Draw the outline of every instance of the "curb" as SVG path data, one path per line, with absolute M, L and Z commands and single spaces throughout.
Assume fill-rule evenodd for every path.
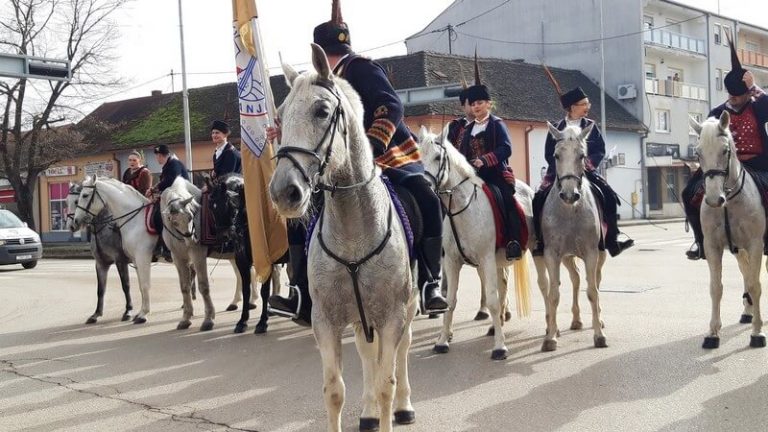
M 685 218 L 667 218 L 665 219 L 647 219 L 625 220 L 618 220 L 618 227 L 638 226 L 645 225 L 658 225 L 662 224 L 683 223 L 685 222 Z

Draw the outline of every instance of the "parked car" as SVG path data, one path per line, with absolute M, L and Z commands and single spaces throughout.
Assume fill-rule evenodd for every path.
M 37 261 L 42 258 L 43 247 L 39 235 L 34 231 L 28 228 L 26 223 L 21 221 L 16 215 L 9 211 L 0 209 L 0 265 L 20 264 L 26 269 L 32 269 L 37 265 Z

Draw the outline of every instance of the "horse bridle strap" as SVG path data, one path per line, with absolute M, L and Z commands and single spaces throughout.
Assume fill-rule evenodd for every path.
M 579 176 L 578 176 L 574 174 L 567 174 L 563 176 L 557 176 L 556 179 L 557 185 L 559 190 L 561 187 L 561 182 L 570 179 L 576 180 L 579 188 L 581 187 L 583 180 L 583 174 Z
M 168 227 L 163 220 L 163 225 L 165 229 L 169 230 L 172 236 L 178 240 L 182 240 L 185 238 L 192 238 L 195 233 L 195 229 L 194 220 L 195 214 L 192 214 L 192 222 L 191 220 L 192 228 L 190 232 L 184 233 L 178 230 L 174 227 Z M 168 201 L 168 205 L 174 202 L 183 200 L 180 198 L 174 198 Z M 174 230 L 176 234 L 177 234 L 183 238 L 178 237 L 174 234 Z
M 100 224 L 105 225 L 116 222 L 122 219 L 126 219 L 123 222 L 116 226 L 117 229 L 120 229 L 144 209 L 151 206 L 151 202 L 135 209 L 131 210 L 124 214 L 119 216 L 114 216 L 103 221 L 95 222 L 90 223 L 95 227 Z M 94 218 L 98 216 L 91 212 L 90 209 L 95 197 L 98 196 L 102 203 L 106 206 L 105 202 L 98 192 L 98 190 L 95 185 L 85 186 L 85 185 L 81 188 L 89 188 L 94 190 L 88 203 L 83 207 L 78 204 L 75 208 L 81 209 Z
M 338 256 L 330 250 L 323 240 L 322 232 L 324 224 L 324 210 L 320 216 L 317 237 L 322 250 L 335 261 L 345 266 L 352 279 L 355 298 L 361 320 L 361 323 L 367 343 L 372 343 L 374 339 L 373 327 L 368 324 L 362 300 L 359 284 L 359 271 L 360 267 L 372 258 L 382 252 L 392 235 L 393 205 L 390 203 L 387 221 L 387 228 L 386 235 L 375 249 L 361 259 L 354 261 L 347 260 Z

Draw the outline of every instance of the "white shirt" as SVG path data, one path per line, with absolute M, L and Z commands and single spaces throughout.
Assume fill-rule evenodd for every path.
M 581 127 L 581 118 L 573 120 L 567 116 L 565 117 L 566 125 L 567 126 L 574 126 Z
M 471 136 L 475 136 L 480 133 L 486 130 L 488 124 L 490 119 L 490 116 L 488 116 L 483 123 L 478 123 L 475 119 L 474 124 L 471 132 Z
M 218 159 L 226 146 L 229 144 L 228 141 L 225 141 L 222 145 L 216 148 L 214 156 L 214 159 Z

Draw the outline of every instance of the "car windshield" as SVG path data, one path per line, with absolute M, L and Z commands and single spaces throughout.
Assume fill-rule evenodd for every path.
M 24 226 L 21 220 L 8 210 L 0 210 L 0 228 L 21 228 Z

